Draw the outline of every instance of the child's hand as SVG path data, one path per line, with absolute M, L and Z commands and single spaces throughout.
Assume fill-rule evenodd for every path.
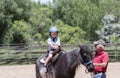
M 57 46 L 52 47 L 55 49 L 56 49 L 59 47 Z
M 51 48 L 57 49 L 59 47 L 57 46 L 51 45 L 50 44 Z

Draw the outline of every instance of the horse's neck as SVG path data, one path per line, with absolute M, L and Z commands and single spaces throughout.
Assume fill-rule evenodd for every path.
M 79 63 L 80 59 L 79 61 L 79 49 L 77 49 L 72 52 L 70 54 L 71 59 L 70 64 L 70 68 L 73 69 L 77 69 L 75 68 L 79 65 L 80 61 Z
M 79 49 L 75 49 L 75 50 L 68 52 L 66 55 L 67 59 L 66 57 L 68 64 L 68 68 L 72 70 L 76 69 L 76 67 L 80 64 L 79 55 Z
M 68 78 L 73 78 L 75 74 L 76 68 L 79 64 L 79 58 L 78 60 L 79 55 L 78 50 L 72 50 L 74 51 L 64 52 L 62 53 L 58 59 L 55 65 L 54 66 L 55 71 L 57 75 L 56 74 L 57 77 L 55 78 L 63 78 L 61 77 Z

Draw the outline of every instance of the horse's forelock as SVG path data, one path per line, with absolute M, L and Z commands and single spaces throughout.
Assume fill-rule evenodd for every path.
M 89 46 L 87 45 L 79 45 L 80 49 L 80 52 L 86 52 L 90 54 L 91 54 L 91 50 Z
M 89 48 L 88 45 L 78 45 L 80 49 L 81 50 L 85 51 L 86 50 Z

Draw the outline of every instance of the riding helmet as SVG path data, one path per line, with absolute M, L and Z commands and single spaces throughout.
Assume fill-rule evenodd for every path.
M 52 28 L 51 26 L 49 30 L 50 34 L 52 32 L 57 32 L 58 34 L 58 29 L 56 27 L 52 26 Z

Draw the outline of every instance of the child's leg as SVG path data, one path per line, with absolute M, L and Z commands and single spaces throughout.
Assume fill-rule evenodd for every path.
M 51 52 L 46 59 L 45 62 L 44 66 L 45 65 L 46 66 L 53 56 L 53 54 Z

